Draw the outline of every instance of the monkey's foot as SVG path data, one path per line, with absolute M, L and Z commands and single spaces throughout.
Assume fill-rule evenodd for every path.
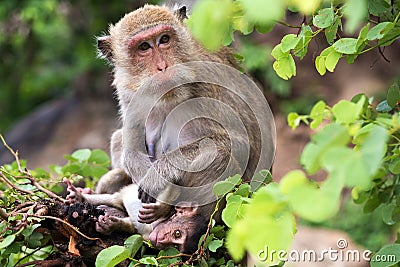
M 118 229 L 118 225 L 120 224 L 120 218 L 110 215 L 100 215 L 96 224 L 96 231 L 103 234 L 107 235 L 111 234 L 114 230 Z

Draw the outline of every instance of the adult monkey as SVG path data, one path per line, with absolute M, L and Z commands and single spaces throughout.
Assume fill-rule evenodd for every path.
M 198 204 L 200 214 L 207 218 L 212 212 L 216 202 L 211 191 L 213 183 L 236 173 L 242 174 L 244 180 L 249 180 L 257 170 L 270 168 L 273 160 L 275 148 L 275 130 L 273 118 L 267 103 L 259 90 L 249 78 L 232 68 L 237 66 L 230 48 L 224 48 L 216 52 L 206 51 L 190 34 L 183 21 L 186 16 L 186 8 L 182 7 L 174 12 L 165 7 L 147 5 L 124 16 L 115 26 L 111 25 L 109 29 L 109 35 L 98 38 L 98 47 L 100 56 L 108 60 L 114 69 L 114 79 L 113 84 L 116 88 L 124 127 L 114 133 L 111 142 L 111 155 L 115 166 L 120 167 L 139 185 L 139 198 L 144 202 L 151 202 L 168 185 L 174 186 L 181 196 L 169 203 L 174 206 L 183 201 Z

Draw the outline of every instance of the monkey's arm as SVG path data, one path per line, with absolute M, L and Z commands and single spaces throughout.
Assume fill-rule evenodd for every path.
M 213 185 L 216 181 L 229 177 L 227 176 L 240 172 L 235 163 L 233 168 L 230 164 L 230 140 L 227 135 L 219 134 L 208 138 L 211 139 L 214 145 L 208 146 L 201 145 L 201 140 L 197 140 L 189 144 L 167 153 L 154 162 L 145 175 L 139 182 L 139 197 L 143 203 L 148 203 L 169 185 L 173 184 L 186 187 L 197 187 L 207 185 L 211 190 Z M 190 201 L 190 195 L 183 198 L 179 198 L 180 201 Z M 181 195 L 181 192 L 176 193 Z

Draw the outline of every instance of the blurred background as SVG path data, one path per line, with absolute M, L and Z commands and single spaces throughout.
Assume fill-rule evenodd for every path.
M 0 132 L 11 147 L 19 151 L 20 157 L 27 160 L 29 168 L 45 167 L 51 164 L 62 164 L 66 162 L 63 156 L 79 148 L 99 148 L 107 151 L 111 133 L 120 126 L 112 81 L 111 69 L 103 60 L 96 58 L 96 36 L 100 36 L 106 32 L 110 23 L 115 23 L 126 13 L 146 3 L 156 3 L 160 1 L 143 1 L 133 0 L 117 1 L 95 0 L 53 0 L 9 1 L 2 0 L 0 4 Z M 341 60 L 333 73 L 321 77 L 315 69 L 314 60 L 324 47 L 323 40 L 310 43 L 308 57 L 297 63 L 297 76 L 287 82 L 276 76 L 272 68 L 271 50 L 287 33 L 297 33 L 297 29 L 276 25 L 272 32 L 265 35 L 254 33 L 248 36 L 237 36 L 233 45 L 245 59 L 243 67 L 257 79 L 275 115 L 278 136 L 276 159 L 272 176 L 278 180 L 289 171 L 298 168 L 299 155 L 312 133 L 306 126 L 293 131 L 286 123 L 286 116 L 288 112 L 308 113 L 315 102 L 321 99 L 332 105 L 341 99 L 350 99 L 356 94 L 362 92 L 375 97 L 375 104 L 384 98 L 387 87 L 400 77 L 400 45 L 398 41 L 383 51 L 388 63 L 376 49 L 361 56 L 351 66 Z M 390 230 L 369 219 L 357 219 L 352 216 L 341 220 L 337 218 L 324 226 L 343 229 L 353 233 L 353 238 L 364 246 L 373 249 L 374 244 L 379 247 L 379 239 L 390 239 Z M 0 146 L 0 165 L 13 160 L 12 155 Z M 287 21 L 294 25 L 300 25 L 303 18 L 293 14 L 287 14 Z M 369 223 L 371 227 L 363 227 L 362 232 L 357 234 L 357 223 Z M 357 208 L 346 204 L 342 208 L 350 214 Z M 195 1 L 174 1 L 190 5 Z M 378 237 L 371 237 L 377 228 Z M 366 231 L 371 238 L 364 237 Z

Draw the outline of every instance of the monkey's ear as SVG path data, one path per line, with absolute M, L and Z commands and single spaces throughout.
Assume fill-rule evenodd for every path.
M 106 35 L 106 36 L 97 37 L 97 41 L 98 57 L 105 59 L 110 63 L 111 63 L 112 56 L 111 41 L 111 37 L 110 35 Z
M 186 6 L 182 6 L 178 8 L 174 11 L 175 15 L 180 21 L 184 21 L 182 20 L 187 19 L 187 10 Z
M 189 203 L 185 202 L 185 203 L 179 202 L 175 208 L 177 214 L 180 215 L 192 217 L 193 216 L 197 213 L 198 205 L 197 205 L 194 203 Z

